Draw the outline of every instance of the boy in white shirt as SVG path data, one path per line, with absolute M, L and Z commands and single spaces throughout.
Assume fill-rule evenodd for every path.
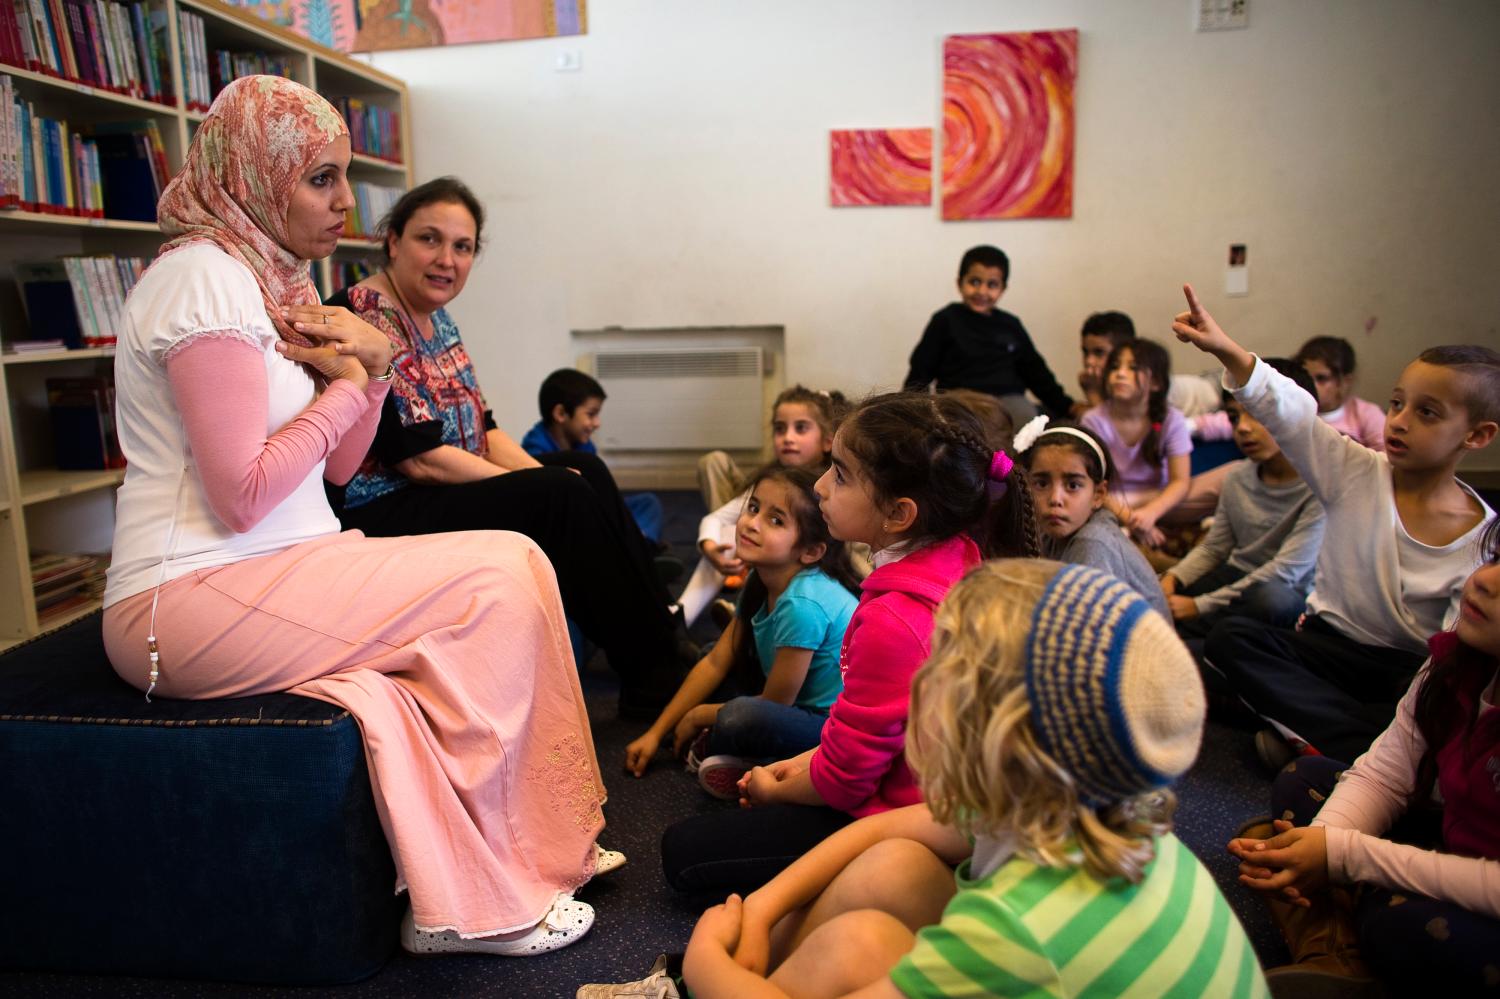
M 1454 474 L 1462 456 L 1488 446 L 1500 429 L 1500 352 L 1477 346 L 1436 347 L 1423 352 L 1400 376 L 1386 413 L 1384 455 L 1345 437 L 1318 418 L 1316 401 L 1230 338 L 1205 311 L 1189 286 L 1185 288 L 1190 308 L 1172 326 L 1178 338 L 1214 355 L 1225 367 L 1225 384 L 1244 408 L 1268 430 L 1326 508 L 1325 536 L 1305 617 L 1297 631 L 1270 629 L 1259 623 L 1230 617 L 1212 629 L 1205 646 L 1205 658 L 1255 711 L 1319 752 L 1341 759 L 1355 759 L 1391 720 L 1397 703 L 1426 654 L 1427 638 L 1453 623 L 1463 582 L 1480 563 L 1477 540 L 1494 512 Z

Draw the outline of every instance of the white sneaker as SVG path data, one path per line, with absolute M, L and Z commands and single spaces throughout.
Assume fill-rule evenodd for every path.
M 680 999 L 680 994 L 673 979 L 667 973 L 667 955 L 662 954 L 657 959 L 648 976 L 641 980 L 619 984 L 588 984 L 578 988 L 575 999 Z
M 738 800 L 740 796 L 738 782 L 755 765 L 755 761 L 742 757 L 722 754 L 709 757 L 701 761 L 697 773 L 698 780 L 701 787 L 712 796 L 726 800 Z
M 582 938 L 594 924 L 595 916 L 593 907 L 560 893 L 549 911 L 530 933 L 512 940 L 497 940 L 492 938 L 466 939 L 453 930 L 431 931 L 416 929 L 410 908 L 405 914 L 401 928 L 401 946 L 408 952 L 421 955 L 448 953 L 475 953 L 514 957 L 534 956 L 563 948 Z

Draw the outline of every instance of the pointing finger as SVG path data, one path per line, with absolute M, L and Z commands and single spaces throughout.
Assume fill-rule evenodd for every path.
M 1191 284 L 1184 284 L 1183 288 L 1192 318 L 1196 320 L 1202 316 L 1204 311 L 1200 302 Z

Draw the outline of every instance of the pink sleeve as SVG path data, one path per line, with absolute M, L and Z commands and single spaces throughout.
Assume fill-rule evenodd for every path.
M 204 337 L 177 350 L 166 360 L 167 375 L 206 496 L 216 516 L 235 533 L 248 532 L 296 488 L 368 410 L 365 394 L 345 381 L 335 381 L 306 410 L 267 438 L 268 389 L 263 356 L 257 348 L 235 338 Z
M 1331 880 L 1344 883 L 1367 882 L 1395 891 L 1405 891 L 1452 903 L 1494 919 L 1500 919 L 1500 861 L 1427 850 L 1346 829 L 1329 829 L 1327 835 L 1328 870 Z
M 830 710 L 819 745 L 809 764 L 809 779 L 828 806 L 851 812 L 876 794 L 884 778 L 903 757 L 912 677 L 928 654 L 927 640 L 915 633 L 901 617 L 875 601 L 856 613 L 862 620 L 850 625 L 844 688 Z
M 1192 419 L 1193 433 L 1198 439 L 1206 442 L 1233 439 L 1233 427 L 1226 412 L 1222 409 L 1204 413 Z
M 1416 791 L 1416 769 L 1426 744 L 1414 721 L 1415 696 L 1427 674 L 1427 666 L 1419 671 L 1402 700 L 1391 724 L 1345 774 L 1312 823 L 1327 828 L 1327 865 L 1331 879 L 1342 883 L 1369 882 L 1396 891 L 1407 891 L 1454 903 L 1492 918 L 1500 918 L 1500 862 L 1422 849 L 1381 838 L 1383 834 L 1407 808 Z
M 1373 450 L 1384 452 L 1385 448 L 1384 430 L 1385 412 L 1378 406 L 1358 397 L 1353 397 L 1350 402 L 1356 405 L 1358 412 L 1357 424 L 1360 441 Z
M 329 455 L 325 464 L 324 478 L 336 485 L 346 485 L 362 465 L 378 428 L 382 408 L 392 382 L 371 380 L 367 384 L 364 394 L 367 406 L 364 412 L 352 426 L 344 433 L 338 444 Z

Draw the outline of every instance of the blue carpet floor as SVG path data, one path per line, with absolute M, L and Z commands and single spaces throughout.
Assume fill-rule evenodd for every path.
M 573 947 L 537 958 L 513 959 L 460 956 L 417 958 L 400 952 L 374 977 L 343 988 L 294 990 L 132 978 L 104 978 L 46 974 L 0 973 L 0 995 L 60 997 L 148 996 L 154 997 L 311 995 L 374 997 L 571 997 L 579 983 L 628 980 L 644 974 L 658 952 L 681 950 L 705 901 L 680 897 L 664 884 L 657 850 L 661 830 L 677 819 L 731 805 L 707 798 L 688 775 L 663 757 L 645 777 L 635 780 L 620 769 L 625 746 L 645 725 L 615 718 L 616 684 L 599 656 L 582 673 L 594 737 L 609 796 L 603 844 L 628 854 L 628 866 L 583 888 L 579 897 L 595 906 L 599 917 L 591 934 Z M 1222 847 L 1245 819 L 1267 812 L 1270 782 L 1260 770 L 1249 733 L 1211 722 L 1198 763 L 1179 786 L 1178 835 L 1208 865 L 1250 933 L 1265 966 L 1284 963 L 1285 953 L 1261 905 L 1234 882 L 1234 864 Z M 692 542 L 703 507 L 695 493 L 663 493 L 667 537 L 691 568 Z M 702 623 L 694 631 L 696 638 L 707 636 Z M 25 918 L 23 913 L 6 913 L 5 919 Z

